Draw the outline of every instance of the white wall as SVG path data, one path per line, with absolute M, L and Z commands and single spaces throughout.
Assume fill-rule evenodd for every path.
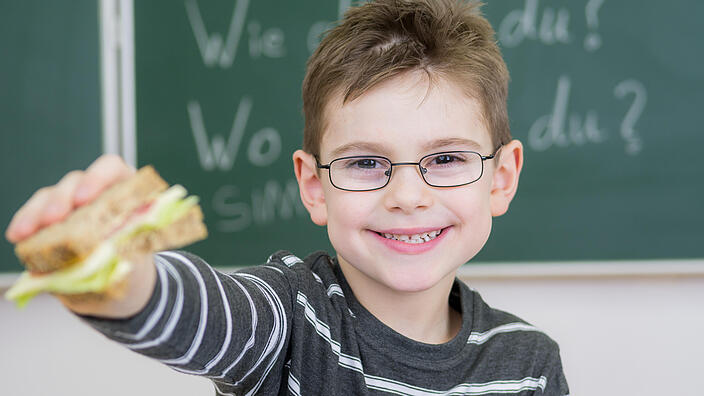
M 494 307 L 511 311 L 545 330 L 561 345 L 564 365 L 573 396 L 658 395 L 699 396 L 703 394 L 700 377 L 704 372 L 704 276 L 645 276 L 537 278 L 529 279 L 483 277 L 467 281 Z M 6 301 L 0 302 L 0 394 L 13 396 L 56 395 L 86 396 L 91 395 L 213 395 L 213 389 L 208 381 L 177 373 L 108 341 L 75 318 L 50 297 L 41 295 L 23 311 L 18 311 Z
M 472 287 L 479 291 L 487 302 L 494 307 L 510 311 L 543 329 L 560 344 L 564 369 L 569 383 L 572 396 L 636 396 L 704 396 L 700 375 L 704 375 L 704 276 L 685 277 L 641 277 L 576 279 L 486 280 L 469 281 Z
M 0 304 L 0 394 L 11 396 L 37 396 L 41 395 L 70 396 L 102 395 L 106 396 L 175 395 L 214 395 L 213 387 L 207 380 L 180 374 L 156 362 L 136 354 L 110 341 L 90 328 L 62 307 L 59 302 L 46 294 L 34 299 L 23 311 L 19 311 L 11 304 L 4 300 Z

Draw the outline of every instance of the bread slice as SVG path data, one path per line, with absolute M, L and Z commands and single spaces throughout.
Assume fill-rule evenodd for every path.
M 44 273 L 53 271 L 70 265 L 85 258 L 138 208 L 156 197 L 169 186 L 151 166 L 145 166 L 129 178 L 116 184 L 105 191 L 94 201 L 74 211 L 64 220 L 46 227 L 27 239 L 17 244 L 14 252 L 30 272 Z M 156 245 L 165 244 L 164 238 L 158 238 L 153 241 L 150 239 L 140 243 L 150 243 Z
M 118 247 L 118 255 L 128 260 L 135 255 L 142 255 L 146 253 L 154 252 L 184 246 L 207 237 L 207 230 L 203 222 L 203 214 L 199 206 L 193 206 L 188 212 L 166 227 L 161 229 L 139 233 L 125 244 Z

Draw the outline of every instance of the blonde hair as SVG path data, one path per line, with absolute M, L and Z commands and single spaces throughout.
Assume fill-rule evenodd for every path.
M 481 15 L 479 3 L 454 0 L 377 0 L 349 9 L 340 24 L 329 30 L 309 60 L 302 88 L 303 110 L 305 120 L 303 150 L 318 156 L 325 126 L 325 108 L 336 95 L 341 95 L 344 104 L 357 98 L 378 84 L 407 72 L 422 71 L 426 73 L 430 82 L 439 77 L 458 85 L 471 97 L 477 100 L 481 107 L 484 124 L 490 132 L 494 146 L 508 143 L 511 139 L 506 103 L 509 75 L 494 36 L 494 31 L 488 21 Z

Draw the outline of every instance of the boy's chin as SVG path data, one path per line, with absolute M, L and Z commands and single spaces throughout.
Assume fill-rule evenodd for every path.
M 450 274 L 441 274 L 429 273 L 426 271 L 408 271 L 400 274 L 396 273 L 385 274 L 383 281 L 385 286 L 397 292 L 408 293 L 414 293 L 423 292 L 441 286 L 450 286 L 454 277 L 454 273 Z
M 455 271 L 451 268 L 445 268 L 444 270 L 429 268 L 425 265 L 421 264 L 397 263 L 375 263 L 378 268 L 368 267 L 358 267 L 349 263 L 338 254 L 338 259 L 347 279 L 355 289 L 354 284 L 360 283 L 360 286 L 366 283 L 365 289 L 375 283 L 377 288 L 380 286 L 391 291 L 399 293 L 412 293 L 423 292 L 435 288 L 440 285 L 450 287 L 455 276 Z

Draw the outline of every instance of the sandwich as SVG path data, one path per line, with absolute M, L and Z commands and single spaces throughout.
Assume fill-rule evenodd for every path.
M 205 238 L 207 234 L 197 196 L 188 196 L 185 188 L 179 185 L 169 186 L 151 166 L 145 166 L 130 177 L 110 187 L 92 202 L 73 211 L 66 219 L 42 229 L 33 235 L 15 245 L 15 254 L 27 269 L 4 296 L 22 307 L 38 294 L 44 292 L 63 294 L 108 293 L 120 289 L 121 282 L 131 270 L 132 262 L 138 257 L 162 250 L 177 248 Z

